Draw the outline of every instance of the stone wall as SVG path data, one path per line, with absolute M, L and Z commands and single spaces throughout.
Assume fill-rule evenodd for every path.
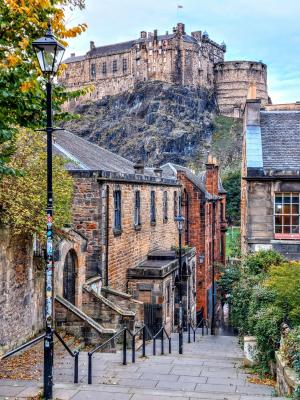
M 145 259 L 150 251 L 157 250 L 168 250 L 173 246 L 177 244 L 178 236 L 176 224 L 174 218 L 174 191 L 179 195 L 179 190 L 178 186 L 153 185 L 132 183 L 103 183 L 102 188 L 102 199 L 105 200 L 102 218 L 106 220 L 106 208 L 105 208 L 107 192 L 107 187 L 109 187 L 109 218 L 108 241 L 108 285 L 113 288 L 125 292 L 127 291 L 127 272 L 128 268 L 132 268 Z M 114 232 L 113 197 L 114 190 L 121 190 L 122 202 L 122 227 L 121 232 Z M 141 205 L 141 226 L 134 226 L 134 197 L 136 191 L 140 191 Z M 155 191 L 156 205 L 156 224 L 150 223 L 150 201 L 151 191 Z M 102 263 L 103 267 L 103 275 L 105 276 L 105 271 L 104 267 L 106 260 L 106 228 L 103 224 L 104 231 L 102 234 L 103 241 L 102 245 L 103 251 Z M 163 198 L 164 192 L 167 192 L 168 200 L 168 219 L 164 221 L 163 214 Z
M 191 36 L 186 36 L 184 24 L 179 23 L 174 30 L 174 34 L 159 36 L 155 33 L 147 35 L 142 32 L 141 37 L 137 40 L 126 43 L 97 48 L 92 41 L 90 50 L 83 56 L 75 57 L 75 55 L 65 61 L 67 66 L 59 79 L 70 91 L 90 86 L 92 90 L 76 101 L 97 100 L 107 95 L 115 95 L 133 89 L 135 83 L 151 80 L 156 80 L 188 86 L 201 87 L 212 89 L 214 85 L 214 64 L 223 61 L 226 49 L 224 45 L 219 45 L 213 41 L 205 34 L 200 31 L 192 32 Z M 72 100 L 66 107 L 71 108 L 77 104 Z
M 102 218 L 101 211 L 101 207 L 102 203 L 101 198 L 101 193 L 99 185 L 97 181 L 97 175 L 89 172 L 79 172 L 74 175 L 75 184 L 74 185 L 74 193 L 72 207 L 72 216 L 75 229 L 86 237 L 87 241 L 86 274 L 86 279 L 101 274 L 101 237 L 100 235 Z
M 257 91 L 257 98 L 261 99 L 263 105 L 268 103 L 267 78 L 267 66 L 261 62 L 245 61 L 228 61 L 215 64 L 214 75 L 219 109 L 221 114 L 229 116 L 241 117 L 243 108 L 247 99 L 247 95 L 250 84 L 255 84 Z
M 29 237 L 22 237 L 12 236 L 8 229 L 1 228 L 0 231 L 0 330 L 0 354 L 5 352 L 21 344 L 33 336 L 43 328 L 44 281 L 43 270 L 43 259 L 38 257 L 33 257 L 32 239 Z
M 274 179 L 274 181 L 266 180 L 249 181 L 244 184 L 242 200 L 242 236 L 243 252 L 252 251 L 257 251 L 261 249 L 268 249 L 272 248 L 281 253 L 287 258 L 293 260 L 300 260 L 300 241 L 292 239 L 288 240 L 275 240 L 274 225 L 274 203 L 275 193 L 279 192 L 300 192 L 300 183 L 296 181 L 283 181 Z M 245 202 L 245 194 L 247 197 L 247 202 Z

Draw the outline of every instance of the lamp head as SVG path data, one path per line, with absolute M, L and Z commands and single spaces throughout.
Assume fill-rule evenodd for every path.
M 33 42 L 32 45 L 38 59 L 40 67 L 43 73 L 49 75 L 54 75 L 57 71 L 59 67 L 65 50 L 64 46 L 57 41 L 54 36 L 52 31 L 50 21 L 48 24 L 48 28 L 44 37 L 38 39 Z

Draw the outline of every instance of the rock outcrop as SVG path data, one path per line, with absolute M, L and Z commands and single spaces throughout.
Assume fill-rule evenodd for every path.
M 172 162 L 199 168 L 203 167 L 211 147 L 214 128 L 213 120 L 217 112 L 216 98 L 213 92 L 200 88 L 184 87 L 158 81 L 138 84 L 134 91 L 125 93 L 115 96 L 108 96 L 100 100 L 78 105 L 74 112 L 80 115 L 79 119 L 67 122 L 64 127 L 86 139 L 121 155 L 133 161 L 142 160 L 153 166 L 168 162 Z

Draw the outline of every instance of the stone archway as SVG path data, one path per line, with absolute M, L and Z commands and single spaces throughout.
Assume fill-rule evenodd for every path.
M 72 249 L 70 250 L 69 250 L 65 258 L 63 272 L 63 297 L 70 302 L 75 305 L 76 283 L 77 270 L 78 266 L 78 262 L 76 252 Z

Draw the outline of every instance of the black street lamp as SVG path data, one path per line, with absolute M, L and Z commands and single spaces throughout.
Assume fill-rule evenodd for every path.
M 212 253 L 212 308 L 211 327 L 211 335 L 215 335 L 215 309 L 216 305 L 215 284 L 215 245 L 216 225 L 216 199 L 213 199 L 212 202 L 213 207 L 212 218 L 212 245 L 211 249 Z
M 53 297 L 54 266 L 53 255 L 53 200 L 52 177 L 52 134 L 54 130 L 52 122 L 52 86 L 51 81 L 58 69 L 62 59 L 65 49 L 61 44 L 57 42 L 52 32 L 51 26 L 49 22 L 47 31 L 44 37 L 36 40 L 32 44 L 37 56 L 41 70 L 47 79 L 46 87 L 47 101 L 47 125 L 45 130 L 47 134 L 47 207 L 46 211 L 47 215 L 47 229 L 46 258 L 45 281 L 45 328 L 46 330 L 44 342 L 44 395 L 47 400 L 53 398 L 53 335 L 54 323 L 53 310 L 54 306 Z
M 182 296 L 182 235 L 183 227 L 185 219 L 182 215 L 179 215 L 174 218 L 177 223 L 179 238 L 179 354 L 183 354 L 183 317 Z

